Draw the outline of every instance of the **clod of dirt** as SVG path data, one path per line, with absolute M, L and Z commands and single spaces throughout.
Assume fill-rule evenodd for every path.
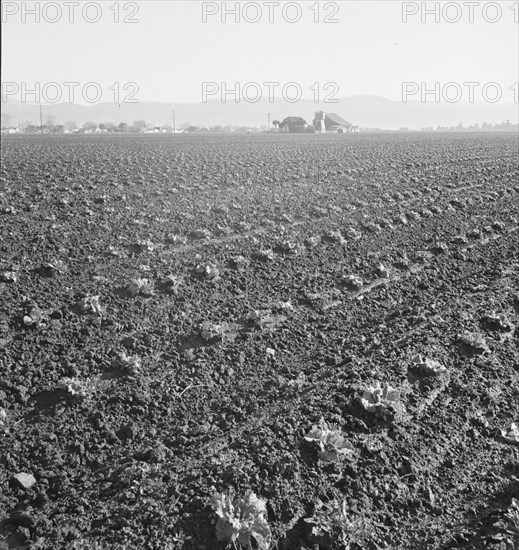
M 155 248 L 155 245 L 149 240 L 142 240 L 144 241 L 139 241 L 132 245 L 132 248 L 136 253 L 153 252 Z
M 372 234 L 376 233 L 380 231 L 381 231 L 381 226 L 378 224 L 371 222 L 367 222 L 362 225 L 362 226 L 365 231 Z
M 362 279 L 358 276 L 350 274 L 342 277 L 341 282 L 350 290 L 354 291 L 358 291 L 362 288 L 363 284 L 363 283 Z
M 311 528 L 308 537 L 309 541 L 313 543 L 315 548 L 331 549 L 332 548 L 350 548 L 350 534 L 358 530 L 358 526 L 350 520 L 350 516 L 346 500 L 333 499 L 325 503 L 318 499 L 312 516 L 308 518 L 304 518 L 303 522 Z
M 46 263 L 40 266 L 38 270 L 39 274 L 45 277 L 52 277 L 59 273 L 62 273 L 66 271 L 65 262 L 59 261 L 52 263 Z
M 273 315 L 270 310 L 253 310 L 246 315 L 246 320 L 253 325 L 261 330 L 271 328 L 269 329 L 273 329 L 277 324 L 286 320 L 286 317 L 279 315 Z
M 468 240 L 466 236 L 462 235 L 458 236 L 457 236 L 452 239 L 452 243 L 458 245 L 464 245 L 468 244 Z
M 270 546 L 272 538 L 271 531 L 266 519 L 267 512 L 266 501 L 257 497 L 254 492 L 248 491 L 243 498 L 237 497 L 232 494 L 227 495 L 216 493 L 209 502 L 218 517 L 216 528 L 216 536 L 219 541 L 227 543 L 237 543 L 246 548 L 252 548 L 252 539 L 260 550 L 267 550 Z
M 294 308 L 293 304 L 289 301 L 278 301 L 273 307 L 277 310 L 281 310 L 285 312 L 293 312 Z
M 22 473 L 15 474 L 12 479 L 15 482 L 24 489 L 29 489 L 37 483 L 36 479 L 33 475 L 29 473 L 21 472 Z
M 232 234 L 232 230 L 231 228 L 227 226 L 217 225 L 215 229 L 214 230 L 214 234 L 217 236 L 228 236 Z
M 115 247 L 110 245 L 107 250 L 107 254 L 110 256 L 115 257 L 122 257 L 123 254 L 121 250 Z
M 135 297 L 138 295 L 145 296 L 149 296 L 153 294 L 153 285 L 148 279 L 144 278 L 136 278 L 131 281 L 127 286 L 125 290 L 130 297 Z
M 415 211 L 411 210 L 406 213 L 406 217 L 410 220 L 415 221 L 419 219 L 420 217 L 419 213 Z
M 227 214 L 229 213 L 229 209 L 227 206 L 223 205 L 215 205 L 211 207 L 211 210 L 213 213 L 226 215 Z
M 243 221 L 241 221 L 237 223 L 236 222 L 235 227 L 238 232 L 247 233 L 251 231 L 252 227 L 250 223 Z
M 191 233 L 191 237 L 194 239 L 201 240 L 206 239 L 210 239 L 212 236 L 211 232 L 207 229 L 196 229 Z
M 510 426 L 507 430 L 505 429 L 501 430 L 501 434 L 503 438 L 509 443 L 519 445 L 519 424 L 513 421 Z
M 492 228 L 497 231 L 505 231 L 506 227 L 505 223 L 498 221 L 494 221 L 492 224 Z
M 467 237 L 471 239 L 477 239 L 481 237 L 481 232 L 479 229 L 475 228 L 473 229 L 468 231 L 467 233 Z
M 448 247 L 447 243 L 439 242 L 430 247 L 431 252 L 436 255 L 442 254 L 447 252 L 448 251 Z
M 459 341 L 463 344 L 467 346 L 472 350 L 477 353 L 489 353 L 490 351 L 487 345 L 485 340 L 481 334 L 473 332 L 466 331 L 459 335 Z
M 492 537 L 493 541 L 500 542 L 502 548 L 516 550 L 519 537 L 519 500 L 512 498 L 510 506 L 507 509 L 493 526 L 498 530 L 498 534 Z
M 323 423 L 320 427 L 314 426 L 304 438 L 307 441 L 315 443 L 318 445 L 319 449 L 318 455 L 321 460 L 326 461 L 334 461 L 338 459 L 339 455 L 346 455 L 352 453 L 354 450 L 353 444 L 349 443 L 339 430 L 334 430 L 329 428 Z
M 292 241 L 287 240 L 280 242 L 280 247 L 285 253 L 290 254 L 297 254 L 298 250 L 298 248 L 297 244 Z
M 339 244 L 343 244 L 346 243 L 346 239 L 343 236 L 339 231 L 329 230 L 326 234 L 322 236 L 322 241 L 327 242 Z

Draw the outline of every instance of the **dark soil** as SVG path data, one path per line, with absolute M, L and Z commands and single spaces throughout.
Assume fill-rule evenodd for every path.
M 519 517 L 513 521 L 513 498 L 519 499 L 519 446 L 501 436 L 519 416 L 519 144 L 518 135 L 409 135 L 298 136 L 10 137 L 2 140 L 0 215 L 0 548 L 197 550 L 223 548 L 215 533 L 216 515 L 208 500 L 216 493 L 244 495 L 248 489 L 266 501 L 273 549 L 348 549 L 519 549 Z M 331 461 L 319 459 L 318 446 L 304 437 L 319 424 L 341 432 L 354 450 Z M 398 389 L 398 404 L 367 411 L 359 400 L 377 382 Z M 418 354 L 445 367 L 438 374 L 423 369 Z M 482 345 L 469 345 L 460 336 L 467 332 L 481 336 Z M 14 477 L 22 472 L 34 477 L 32 486 Z M 347 275 L 358 276 L 363 284 L 352 284 Z

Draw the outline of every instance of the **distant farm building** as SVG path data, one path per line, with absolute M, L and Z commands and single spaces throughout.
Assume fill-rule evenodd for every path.
M 323 111 L 319 111 L 315 113 L 315 117 L 313 121 L 313 126 L 316 133 L 345 133 L 358 132 L 359 128 L 348 122 L 338 115 L 334 113 L 326 113 Z
M 143 131 L 143 133 L 155 133 L 153 134 L 162 133 L 167 133 L 168 131 L 169 130 L 165 127 L 157 127 L 148 128 Z

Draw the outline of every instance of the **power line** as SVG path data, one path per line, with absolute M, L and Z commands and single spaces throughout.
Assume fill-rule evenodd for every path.
M 39 108 L 40 118 L 40 127 L 41 133 L 43 136 L 43 125 L 42 112 L 42 108 L 40 104 Z

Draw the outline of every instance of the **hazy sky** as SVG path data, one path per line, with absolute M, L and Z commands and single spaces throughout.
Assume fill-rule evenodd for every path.
M 397 100 L 401 98 L 402 82 L 433 83 L 497 82 L 503 90 L 503 101 L 513 102 L 515 93 L 509 89 L 519 78 L 519 2 L 443 2 L 357 1 L 345 0 L 334 2 L 321 1 L 277 2 L 209 2 L 166 0 L 161 1 L 115 2 L 111 0 L 92 2 L 84 13 L 86 2 L 39 2 L 39 23 L 30 11 L 35 9 L 37 2 L 3 1 L 2 81 L 15 99 L 20 100 L 22 81 L 31 89 L 37 81 L 41 87 L 50 82 L 58 82 L 65 101 L 70 98 L 70 88 L 63 86 L 63 82 L 79 82 L 75 102 L 86 103 L 81 93 L 86 82 L 97 82 L 105 100 L 110 101 L 114 94 L 113 83 L 119 83 L 121 98 L 131 92 L 140 101 L 201 102 L 203 82 L 218 82 L 217 93 L 210 97 L 221 98 L 223 81 L 231 89 L 237 81 L 242 86 L 249 82 L 257 83 L 264 98 L 270 92 L 263 82 L 297 83 L 305 97 L 313 97 L 312 85 L 317 82 L 320 93 L 336 92 L 336 97 L 364 94 L 378 95 Z M 231 13 L 226 14 L 227 22 L 222 22 L 222 13 L 233 9 L 237 3 L 240 8 L 240 21 Z M 425 14 L 423 7 L 433 8 L 438 4 L 440 22 L 434 22 L 435 14 Z M 121 20 L 126 16 L 137 23 L 114 22 L 118 11 Z M 249 97 L 254 97 L 259 88 L 248 87 Z M 283 96 L 280 86 L 273 91 L 276 98 Z M 323 88 L 327 82 L 336 83 L 337 87 Z M 124 90 L 123 84 L 134 82 L 138 89 L 132 85 Z M 339 22 L 324 23 L 325 16 Z M 403 12 L 409 13 L 407 22 L 403 21 Z M 47 87 L 47 98 L 55 92 Z M 296 88 L 285 92 L 294 95 Z M 73 20 L 68 21 L 73 8 Z M 207 21 L 203 22 L 204 9 Z

